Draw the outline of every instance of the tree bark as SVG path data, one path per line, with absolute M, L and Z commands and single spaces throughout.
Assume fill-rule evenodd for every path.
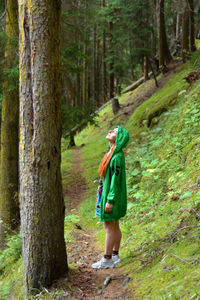
M 114 61 L 113 54 L 114 56 L 113 48 L 113 44 L 112 46 L 113 41 L 113 37 L 112 33 L 113 27 L 113 22 L 109 22 L 109 26 L 110 42 L 110 54 L 111 58 L 110 58 L 111 60 L 109 66 L 109 73 L 110 71 L 109 80 L 109 93 L 110 99 L 114 98 Z
M 189 10 L 189 18 L 190 24 L 189 28 L 190 34 L 190 49 L 192 52 L 196 51 L 195 40 L 195 29 L 194 12 L 194 1 L 192 0 L 188 0 Z
M 181 13 L 177 12 L 176 21 L 176 40 L 179 40 L 180 28 L 180 14 Z
M 115 98 L 112 98 L 112 108 L 113 114 L 119 113 L 117 112 L 121 109 L 120 108 L 119 102 L 117 97 L 113 97 Z
M 187 59 L 189 51 L 189 10 L 188 1 L 186 0 L 184 0 L 184 12 L 183 16 L 182 31 L 182 57 L 184 63 Z
M 83 69 L 82 87 L 83 94 L 82 99 L 83 100 L 82 107 L 84 109 L 86 108 L 86 104 L 88 101 L 88 47 L 85 41 L 84 46 L 84 54 Z
M 172 59 L 169 49 L 167 39 L 165 25 L 164 3 L 164 0 L 157 0 L 158 21 L 158 27 L 159 45 L 159 64 L 161 69 L 165 68 L 165 67 Z
M 103 95 L 104 103 L 106 102 L 107 98 L 107 74 L 106 57 L 106 33 L 104 28 L 103 33 L 102 50 L 103 66 Z M 103 0 L 103 7 L 107 6 L 106 5 L 105 0 Z
M 149 78 L 148 74 L 149 70 L 148 59 L 147 61 L 147 56 L 144 56 L 144 81 L 147 81 Z
M 62 192 L 61 175 L 60 167 L 61 159 L 61 124 L 60 107 L 61 85 L 60 62 L 60 24 L 61 0 L 19 0 L 20 58 L 20 144 L 19 148 L 20 160 L 20 188 L 21 222 L 23 249 L 23 261 L 25 296 L 26 298 L 30 294 L 34 294 L 39 289 L 49 286 L 52 282 L 67 271 L 67 260 L 65 243 L 64 238 L 64 214 L 65 210 Z
M 99 54 L 98 56 L 99 42 L 97 36 L 98 28 L 97 24 L 94 24 L 94 37 L 93 54 L 93 69 L 94 91 L 94 100 L 95 106 L 99 107 L 100 103 L 99 102 Z
M 18 85 L 15 78 L 11 78 L 7 73 L 4 74 L 3 91 L 2 111 L 1 134 L 1 161 L 0 198 L 0 243 L 2 247 L 6 232 L 10 233 L 11 230 L 16 229 L 19 224 L 19 218 L 18 185 L 18 131 L 19 109 L 19 96 Z M 13 40 L 17 41 L 18 37 L 18 11 L 17 0 L 7 0 L 6 21 L 6 26 L 7 42 L 5 50 L 5 57 L 4 68 L 8 71 L 18 65 L 17 51 L 17 47 L 13 44 Z

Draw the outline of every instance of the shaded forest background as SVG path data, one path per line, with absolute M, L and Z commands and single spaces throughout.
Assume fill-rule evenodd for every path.
M 81 120 L 92 121 L 91 114 L 104 103 L 115 96 L 120 94 L 123 89 L 143 75 L 148 79 L 148 74 L 153 68 L 156 74 L 160 71 L 167 71 L 166 66 L 173 58 L 181 57 L 185 60 L 190 51 L 195 51 L 194 39 L 200 35 L 200 9 L 198 0 L 183 1 L 167 0 L 158 1 L 154 0 L 136 1 L 127 0 L 75 1 L 64 1 L 62 3 L 62 47 L 61 51 L 62 67 L 62 118 L 63 134 L 68 133 Z M 4 68 L 4 54 L 6 42 L 5 21 L 5 3 L 1 2 L 0 12 L 1 16 L 0 23 L 1 27 L 0 35 L 1 69 L 5 71 L 0 74 L 0 97 L 2 101 L 2 92 L 3 74 L 9 76 L 11 80 L 10 89 L 17 89 L 18 67 L 17 54 L 12 68 Z M 17 51 L 18 40 L 13 37 L 12 42 Z

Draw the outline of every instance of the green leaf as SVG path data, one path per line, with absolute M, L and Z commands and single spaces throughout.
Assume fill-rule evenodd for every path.
M 132 176 L 136 176 L 140 173 L 138 169 L 134 169 L 134 170 L 131 174 Z
M 131 209 L 134 205 L 134 203 L 130 202 L 129 202 L 127 206 L 127 210 Z
M 192 192 L 190 191 L 186 191 L 188 192 L 183 193 L 180 197 L 181 200 L 192 196 Z

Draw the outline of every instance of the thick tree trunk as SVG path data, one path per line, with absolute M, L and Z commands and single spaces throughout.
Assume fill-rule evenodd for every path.
M 49 286 L 53 280 L 64 274 L 67 270 L 67 263 L 66 250 L 64 238 L 64 214 L 65 210 L 62 191 L 60 164 L 61 160 L 61 127 L 60 106 L 61 86 L 60 63 L 60 24 L 61 0 L 45 0 L 41 1 L 37 0 L 19 0 L 20 56 L 20 150 L 20 193 L 21 215 L 21 223 L 23 247 L 23 263 L 25 295 L 31 294 L 36 292 L 44 286 Z
M 195 40 L 195 29 L 194 12 L 194 1 L 192 0 L 188 0 L 189 10 L 189 17 L 190 25 L 189 29 L 190 33 L 190 49 L 192 52 L 196 51 Z
M 188 56 L 189 50 L 189 10 L 188 1 L 186 0 L 184 0 L 184 12 L 183 16 L 182 31 L 182 56 L 183 62 L 185 62 Z
M 165 69 L 165 67 L 172 59 L 169 49 L 167 39 L 165 25 L 164 3 L 164 0 L 157 0 L 158 21 L 158 26 L 159 44 L 159 64 L 161 69 Z
M 1 154 L 0 199 L 0 243 L 3 247 L 3 242 L 5 233 L 16 228 L 19 224 L 19 214 L 18 191 L 18 136 L 19 102 L 19 97 L 18 84 L 5 73 L 4 76 L 3 91 L 2 112 L 1 135 Z M 16 67 L 18 63 L 17 52 L 16 46 L 13 45 L 13 39 L 18 39 L 18 11 L 17 0 L 7 0 L 6 25 L 7 43 L 5 51 L 5 61 L 4 68 L 7 70 Z M 14 90 L 12 86 L 16 86 Z

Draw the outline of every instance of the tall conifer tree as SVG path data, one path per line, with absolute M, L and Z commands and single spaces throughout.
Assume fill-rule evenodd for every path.
M 18 84 L 16 84 L 18 75 L 17 67 L 18 63 L 17 48 L 18 50 L 18 11 L 17 0 L 7 0 L 6 17 L 6 31 L 7 39 L 5 51 L 4 68 L 3 96 L 2 107 L 1 138 L 1 153 L 0 200 L 0 243 L 3 247 L 5 234 L 11 232 L 11 230 L 16 229 L 19 224 L 19 214 L 18 191 L 18 123 L 19 107 Z
M 23 259 L 24 283 L 26 295 L 36 292 L 44 286 L 49 286 L 52 282 L 67 271 L 67 263 L 66 250 L 64 238 L 64 204 L 62 190 L 60 166 L 61 158 L 61 149 L 60 145 L 61 135 L 60 103 L 61 89 L 60 56 L 60 22 L 61 0 L 19 0 L 20 55 L 20 173 L 20 192 L 22 239 L 23 243 Z

